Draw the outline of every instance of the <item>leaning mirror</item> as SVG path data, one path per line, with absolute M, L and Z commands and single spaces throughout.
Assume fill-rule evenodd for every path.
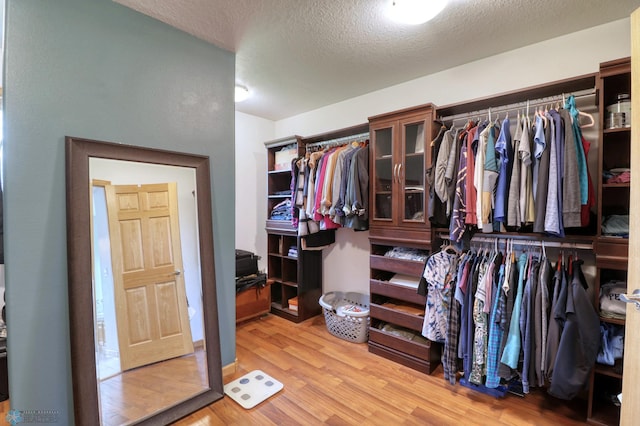
M 126 424 L 167 424 L 221 398 L 223 392 L 215 282 L 209 164 L 208 157 L 77 138 L 66 137 L 66 156 L 69 304 L 75 424 L 121 425 Z

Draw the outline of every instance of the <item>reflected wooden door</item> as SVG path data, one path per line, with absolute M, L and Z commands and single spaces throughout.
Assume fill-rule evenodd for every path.
M 109 231 L 111 243 L 117 323 L 121 365 L 122 371 L 194 352 L 188 316 L 185 285 L 183 276 L 177 203 L 177 189 L 175 183 L 162 184 L 105 186 L 109 222 Z

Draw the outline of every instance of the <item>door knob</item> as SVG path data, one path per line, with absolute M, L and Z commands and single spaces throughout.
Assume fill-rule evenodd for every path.
M 635 305 L 636 309 L 640 310 L 640 289 L 635 289 L 632 294 L 620 294 L 620 300 L 621 300 L 626 303 L 632 303 Z

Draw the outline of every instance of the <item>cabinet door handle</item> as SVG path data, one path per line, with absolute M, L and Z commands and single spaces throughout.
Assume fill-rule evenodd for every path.
M 397 171 L 398 167 L 399 164 L 395 164 L 393 168 L 393 175 L 392 180 L 394 183 L 398 182 L 397 174 L 398 170 Z
M 398 179 L 399 184 L 402 180 L 401 170 L 402 168 L 402 163 L 398 163 L 398 173 L 397 171 Z

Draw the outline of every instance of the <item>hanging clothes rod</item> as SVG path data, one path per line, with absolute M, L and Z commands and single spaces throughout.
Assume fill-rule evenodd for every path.
M 361 141 L 365 139 L 369 139 L 369 132 L 365 132 L 359 134 L 351 135 L 339 138 L 311 143 L 305 145 L 306 148 L 320 147 L 337 146 L 344 145 L 352 142 Z
M 564 103 L 567 98 L 572 95 L 577 99 L 586 97 L 595 96 L 596 92 L 595 88 L 570 93 L 557 95 L 531 100 L 527 100 L 511 104 L 462 113 L 438 118 L 442 122 L 454 121 L 462 119 L 483 117 L 492 114 L 510 112 L 520 110 L 526 113 L 526 108 L 531 110 L 528 112 L 533 112 L 535 107 L 547 105 L 558 102 Z
M 544 243 L 544 247 L 549 248 L 577 249 L 580 250 L 593 250 L 593 243 L 560 242 L 556 241 L 535 240 L 521 239 L 506 235 L 504 237 L 496 235 L 496 237 L 490 237 L 474 236 L 470 241 L 471 244 L 476 243 L 484 243 L 495 244 L 501 240 L 510 240 L 513 245 L 533 247 L 541 247 Z M 450 241 L 450 238 L 448 234 L 439 234 L 437 237 L 443 240 Z

